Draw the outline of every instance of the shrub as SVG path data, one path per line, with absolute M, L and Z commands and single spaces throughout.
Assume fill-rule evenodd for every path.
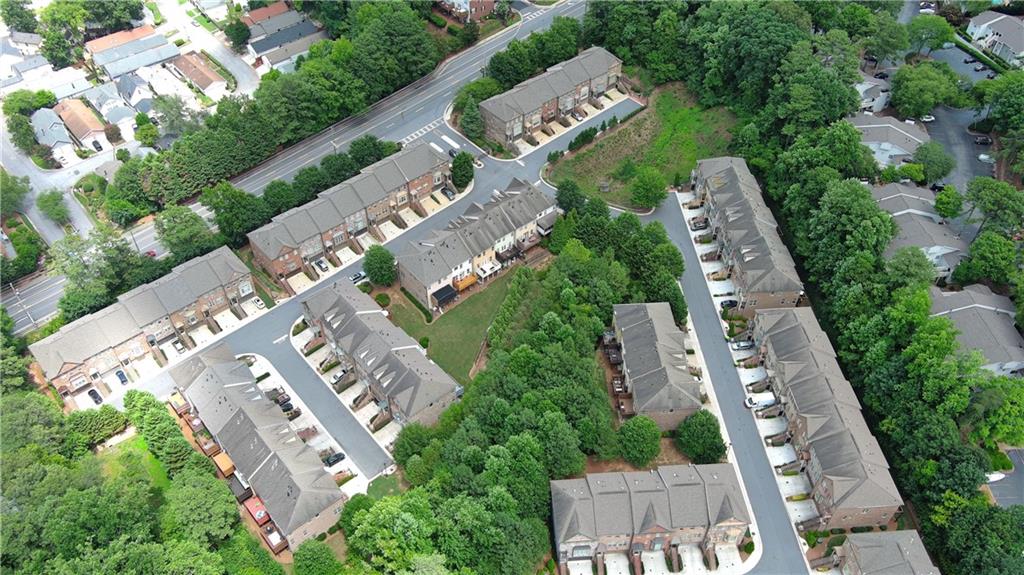
M 462 31 L 461 27 L 454 25 L 450 25 L 445 28 L 446 33 L 451 36 L 458 39 Z
M 293 328 L 291 334 L 294 336 L 302 332 L 308 328 L 307 322 L 303 319 L 298 322 Z
M 332 360 L 322 366 L 319 370 L 321 374 L 325 374 L 336 367 L 340 364 L 340 360 Z
M 415 297 L 403 286 L 401 290 L 408 300 L 414 304 L 421 312 L 425 319 L 426 323 L 431 323 L 433 319 L 432 313 Z
M 418 342 L 421 347 L 425 349 L 429 347 L 429 337 L 424 336 L 420 338 Z
M 748 541 L 743 547 L 743 551 L 748 555 L 752 554 L 755 548 L 755 545 L 753 541 Z
M 549 164 L 553 164 L 560 160 L 564 154 L 564 152 L 560 150 L 556 150 L 549 153 L 547 157 L 547 161 Z
M 324 347 L 325 343 L 321 342 L 303 354 L 307 357 L 311 355 L 323 347 Z
M 442 29 L 447 27 L 448 23 L 446 19 L 439 15 L 432 12 L 428 14 L 428 20 L 437 27 Z
M 131 156 L 130 151 L 125 148 L 119 148 L 115 153 L 115 157 L 118 161 L 125 162 L 129 160 Z
M 364 269 L 369 280 L 376 285 L 390 286 L 395 281 L 396 277 L 395 259 L 392 253 L 381 245 L 373 245 L 364 253 Z
M 44 252 L 45 244 L 37 233 L 27 226 L 22 225 L 10 232 L 9 237 L 17 256 L 12 259 L 0 258 L 0 274 L 5 282 L 11 282 L 31 273 L 37 269 L 39 260 Z
M 593 127 L 584 130 L 575 136 L 568 146 L 568 151 L 575 151 L 593 141 L 597 133 L 597 128 Z
M 661 434 L 656 422 L 647 416 L 639 415 L 628 420 L 619 428 L 619 441 L 621 453 L 625 460 L 636 467 L 643 467 L 652 461 L 660 452 L 660 442 Z
M 1013 470 L 1014 467 L 1011 459 L 1007 455 L 1007 454 L 999 450 L 989 451 L 989 453 L 992 469 L 1000 471 L 1008 471 Z
M 515 272 L 510 282 L 506 295 L 488 329 L 487 338 L 490 345 L 495 348 L 502 342 L 511 323 L 525 296 L 534 273 L 531 268 L 522 265 Z
M 723 441 L 718 420 L 711 412 L 702 409 L 691 415 L 681 422 L 675 432 L 675 442 L 678 448 L 695 464 L 705 464 L 716 463 L 724 457 L 726 452 L 726 447 Z
M 374 298 L 377 303 L 383 308 L 388 307 L 390 303 L 390 296 L 385 293 L 379 293 Z
M 873 531 L 874 528 L 871 526 L 857 526 L 850 529 L 851 533 L 864 533 Z
M 365 293 L 369 294 L 373 289 L 373 288 L 372 284 L 365 282 L 363 283 L 358 284 L 358 289 L 364 293 Z

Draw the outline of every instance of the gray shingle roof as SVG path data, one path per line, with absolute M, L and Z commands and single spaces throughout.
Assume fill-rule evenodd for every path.
M 269 52 L 264 55 L 264 58 L 272 64 L 276 64 L 284 61 L 308 51 L 313 44 L 330 39 L 326 32 L 320 31 L 319 32 L 297 39 Z
M 700 384 L 689 371 L 683 334 L 675 324 L 669 304 L 664 302 L 640 304 L 618 304 L 613 307 L 613 320 L 622 337 L 623 365 L 633 397 L 636 413 L 694 409 L 698 409 L 702 406 Z
M 429 286 L 447 277 L 455 267 L 493 247 L 496 241 L 534 220 L 543 212 L 554 206 L 554 201 L 535 187 L 519 179 L 513 179 L 504 192 L 497 193 L 485 204 L 474 203 L 460 216 L 450 221 L 445 229 L 436 231 L 421 242 L 408 244 L 408 248 L 397 257 L 398 264 L 425 286 Z
M 480 103 L 481 109 L 489 111 L 504 122 L 538 109 L 543 103 L 572 92 L 578 84 L 606 75 L 610 68 L 622 62 L 602 47 L 595 46 L 581 52 L 578 56 L 551 67 L 544 73 L 523 82 L 503 93 L 488 99 Z
M 747 293 L 760 292 L 769 293 L 774 292 L 803 291 L 803 286 L 790 253 L 778 234 L 778 223 L 765 203 L 758 184 L 742 158 L 718 157 L 698 161 L 696 171 L 699 185 L 707 187 L 711 202 L 720 214 L 725 239 L 734 255 L 738 283 Z
M 649 532 L 660 532 L 690 528 L 706 528 L 726 522 L 749 523 L 749 517 L 733 467 L 727 463 L 706 465 L 672 465 L 645 472 L 591 473 L 583 478 L 551 481 L 553 521 L 556 548 L 571 539 L 593 540 L 602 536 L 628 536 Z
M 941 291 L 936 287 L 931 288 L 932 305 L 931 310 L 932 315 L 945 316 L 949 318 L 958 330 L 957 340 L 964 350 L 978 349 L 988 362 L 1008 363 L 1013 362 L 1024 362 L 1024 339 L 1014 326 L 1015 307 L 1009 298 L 994 293 L 986 286 L 979 284 L 972 284 L 958 292 Z
M 10 37 L 11 41 L 22 44 L 39 45 L 42 43 L 41 35 L 35 33 L 31 33 L 16 31 L 12 31 Z
M 270 257 L 277 257 L 282 250 L 295 248 L 316 235 L 327 231 L 343 223 L 346 218 L 385 198 L 389 192 L 412 180 L 432 171 L 434 167 L 446 163 L 447 159 L 427 145 L 417 145 L 406 148 L 363 169 L 361 173 L 320 193 L 318 197 L 328 202 L 311 202 L 275 216 L 271 222 L 247 234 L 249 241 Z M 385 188 L 381 179 L 388 181 L 393 187 Z M 402 179 L 396 179 L 395 174 L 401 175 Z
M 414 418 L 421 412 L 454 393 L 459 386 L 452 378 L 433 362 L 410 336 L 390 322 L 376 303 L 349 281 L 340 281 L 304 300 L 303 307 L 309 317 L 320 318 L 331 332 L 331 338 L 353 362 L 359 366 L 360 371 L 375 380 L 385 395 L 394 400 L 408 418 Z
M 882 144 L 899 149 L 908 154 L 912 154 L 922 144 L 930 141 L 930 136 L 922 129 L 916 125 L 902 122 L 895 118 L 887 116 L 869 116 L 865 114 L 860 114 L 847 120 L 856 127 L 861 134 L 861 141 L 866 144 Z
M 784 392 L 781 401 L 793 401 L 798 416 L 808 423 L 808 447 L 823 476 L 831 482 L 831 508 L 850 508 L 900 506 L 902 500 L 888 470 L 888 465 L 880 447 L 864 421 L 859 404 L 848 381 L 844 378 L 835 360 L 835 352 L 817 322 L 812 309 L 804 308 L 756 310 L 753 338 L 764 349 L 766 366 L 770 375 L 777 378 Z M 833 397 L 831 407 L 823 390 Z
M 136 111 L 128 105 L 120 95 L 114 82 L 108 82 L 85 91 L 82 95 L 109 123 L 116 124 L 126 119 L 134 118 Z
M 291 533 L 343 498 L 343 494 L 323 466 L 315 450 L 304 443 L 290 427 L 287 419 L 276 404 L 269 400 L 255 384 L 255 379 L 245 363 L 235 359 L 229 348 L 223 343 L 172 368 L 169 373 L 194 407 L 207 428 L 231 458 L 238 474 L 243 476 L 263 502 L 274 523 L 287 535 Z
M 917 532 L 913 530 L 864 533 L 850 533 L 838 553 L 857 565 L 857 572 L 863 575 L 939 575 L 940 571 L 932 562 Z
M 193 302 L 200 296 L 249 274 L 248 268 L 229 248 L 221 247 L 208 254 L 183 263 L 158 280 L 138 287 L 120 296 L 117 302 L 95 313 L 83 317 L 63 327 L 56 333 L 30 346 L 32 354 L 37 358 L 48 377 L 56 376 L 64 363 L 80 363 L 141 333 L 142 328 L 154 321 Z
M 294 10 L 290 10 L 255 23 L 249 27 L 251 37 L 256 38 L 277 32 L 297 24 L 306 20 L 304 15 Z
M 41 67 L 49 65 L 49 62 L 41 55 L 37 54 L 29 57 L 20 62 L 13 64 L 12 68 L 20 74 L 23 74 L 28 71 Z
M 320 30 L 313 22 L 304 18 L 295 24 L 271 33 L 264 37 L 250 43 L 251 47 L 257 55 L 262 55 L 306 37 L 318 34 Z M 285 13 L 280 16 L 255 24 L 253 28 L 262 26 L 277 19 L 286 17 L 290 13 Z
M 103 66 L 103 68 L 109 77 L 115 79 L 123 74 L 131 72 L 143 67 L 163 62 L 179 55 L 179 50 L 176 45 L 164 43 L 164 44 L 112 62 Z
M 52 147 L 64 144 L 72 144 L 72 140 L 66 128 L 56 112 L 49 108 L 42 108 L 31 114 L 31 123 L 37 140 L 40 144 Z
M 162 35 L 152 34 L 109 49 L 96 54 L 92 57 L 94 62 L 97 66 L 104 66 L 122 59 L 134 56 L 151 49 L 167 44 L 167 40 Z

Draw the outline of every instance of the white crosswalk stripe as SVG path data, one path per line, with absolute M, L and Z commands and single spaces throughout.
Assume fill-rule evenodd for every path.
M 404 145 L 408 144 L 438 127 L 442 123 L 443 119 L 438 118 L 425 126 L 415 131 L 411 134 L 400 140 L 400 142 Z

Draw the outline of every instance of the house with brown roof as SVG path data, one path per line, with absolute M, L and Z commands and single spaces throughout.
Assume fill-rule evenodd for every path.
M 240 319 L 247 316 L 240 303 L 252 297 L 253 287 L 249 269 L 229 248 L 223 247 L 179 265 L 164 277 L 122 294 L 114 304 L 64 326 L 56 333 L 30 346 L 46 377 L 63 397 L 71 397 L 106 379 L 116 384 L 115 373 L 120 370 L 130 376 L 134 374 L 133 362 L 149 362 L 165 366 L 175 344 L 189 348 L 194 347 L 193 335 L 198 329 L 216 334 L 221 331 L 217 317 L 227 312 Z
M 396 257 L 399 279 L 403 287 L 411 293 L 428 309 L 441 308 L 453 301 L 462 291 L 477 283 L 486 281 L 526 251 L 538 244 L 551 230 L 558 215 L 555 201 L 535 187 L 519 179 L 514 179 L 504 191 L 494 193 L 488 202 L 471 204 L 459 217 L 455 218 L 442 230 L 436 230 L 426 238 L 417 242 L 412 242 Z
M 845 542 L 836 549 L 832 557 L 832 565 L 844 575 L 940 575 L 940 571 L 932 562 L 922 542 L 919 534 L 914 530 L 903 530 L 883 532 L 854 533 L 847 535 Z
M 819 515 L 796 524 L 799 531 L 886 525 L 902 511 L 902 499 L 889 472 L 889 466 L 878 443 L 868 428 L 851 385 L 843 375 L 828 337 L 820 327 L 810 307 L 786 309 L 761 309 L 755 315 L 749 332 L 758 349 L 757 360 L 767 373 L 766 379 L 747 385 L 750 391 L 772 390 L 777 399 L 774 404 L 754 411 L 758 418 L 785 415 L 788 427 L 782 432 L 766 437 L 766 444 L 778 446 L 791 443 L 797 454 L 796 460 L 775 466 L 777 474 L 795 471 L 806 474 L 812 489 L 809 494 Z
M 700 378 L 691 370 L 687 360 L 685 334 L 677 327 L 668 302 L 620 304 L 613 305 L 613 329 L 620 350 L 624 392 L 616 395 L 617 406 L 622 416 L 645 415 L 654 420 L 662 431 L 674 431 L 684 419 L 701 409 L 706 397 Z
M 311 345 L 323 342 L 330 344 L 332 358 L 341 364 L 342 378 L 336 383 L 341 386 L 360 386 L 361 391 L 352 402 L 351 409 L 357 411 L 371 405 L 377 405 L 377 411 L 366 425 L 375 433 L 394 420 L 401 425 L 412 422 L 433 425 L 444 410 L 462 395 L 462 388 L 426 355 L 426 351 L 413 339 L 390 321 L 378 304 L 349 281 L 342 280 L 302 301 L 303 316 L 316 335 Z
M 250 11 L 240 19 L 245 25 L 250 27 L 256 23 L 280 15 L 289 10 L 288 5 L 282 0 L 254 10 Z
M 794 307 L 804 302 L 804 288 L 788 249 L 780 237 L 776 220 L 764 201 L 760 187 L 742 158 L 720 157 L 700 160 L 691 175 L 692 186 L 699 200 L 705 205 L 710 235 L 717 245 L 717 250 L 701 256 L 705 260 L 720 260 L 725 266 L 713 279 L 733 281 L 736 302 L 735 312 L 749 318 L 758 308 Z
M 533 134 L 546 128 L 546 124 L 569 114 L 587 102 L 598 108 L 603 107 L 599 99 L 606 91 L 617 87 L 621 73 L 622 61 L 602 47 L 595 46 L 581 52 L 578 56 L 550 67 L 546 72 L 525 81 L 505 92 L 483 101 L 479 105 L 485 128 L 485 137 L 503 145 L 514 145 L 515 140 L 532 138 Z
M 81 100 L 72 98 L 61 101 L 53 109 L 59 116 L 79 146 L 96 151 L 109 148 L 110 144 L 105 136 L 104 125 L 93 111 Z
M 888 116 L 877 116 L 866 113 L 861 113 L 847 120 L 861 133 L 861 143 L 870 149 L 879 167 L 898 166 L 904 161 L 911 159 L 919 146 L 930 141 L 930 137 L 926 131 L 911 120 L 901 121 L 896 118 Z
M 560 575 L 572 573 L 591 573 L 595 563 L 602 574 L 606 558 L 612 555 L 626 555 L 634 573 L 642 573 L 641 554 L 660 553 L 673 565 L 673 572 L 680 572 L 684 555 L 702 557 L 710 569 L 716 569 L 720 558 L 726 556 L 740 560 L 738 547 L 750 522 L 750 516 L 734 468 L 729 464 L 690 465 L 664 465 L 648 471 L 632 472 L 590 473 L 581 478 L 551 481 L 552 522 L 556 557 Z
M 362 240 L 368 244 L 387 240 L 378 226 L 387 220 L 402 228 L 407 227 L 401 215 L 407 209 L 420 216 L 428 215 L 422 203 L 433 192 L 447 185 L 449 178 L 448 158 L 424 144 L 408 147 L 363 169 L 361 173 L 320 193 L 313 201 L 275 216 L 269 223 L 247 234 L 254 256 L 254 261 L 291 293 L 292 288 L 286 280 L 292 275 L 303 272 L 314 278 L 320 277 L 313 262 L 324 258 L 340 266 L 336 253 L 347 248 L 358 254 L 363 252 Z M 373 241 L 362 237 L 369 233 Z
M 112 49 L 155 34 L 155 29 L 150 25 L 145 25 L 137 28 L 117 32 L 88 41 L 84 44 L 86 55 L 93 56 L 107 50 Z
M 227 92 L 227 82 L 209 63 L 203 55 L 193 52 L 189 52 L 172 59 L 168 64 L 169 69 L 184 81 L 193 85 L 215 102 L 219 101 Z

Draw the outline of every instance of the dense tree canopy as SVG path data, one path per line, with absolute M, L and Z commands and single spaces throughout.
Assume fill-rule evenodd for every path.
M 395 259 L 392 253 L 385 247 L 378 245 L 374 245 L 365 251 L 363 267 L 369 280 L 376 285 L 389 286 L 396 280 L 396 269 Z
M 892 105 L 902 117 L 920 117 L 931 112 L 937 105 L 954 103 L 960 95 L 959 78 L 946 62 L 930 62 L 901 66 L 892 78 Z
M 722 438 L 718 420 L 711 412 L 702 409 L 686 418 L 678 427 L 675 432 L 675 441 L 678 448 L 695 464 L 706 464 L 719 462 L 726 455 L 726 446 Z

